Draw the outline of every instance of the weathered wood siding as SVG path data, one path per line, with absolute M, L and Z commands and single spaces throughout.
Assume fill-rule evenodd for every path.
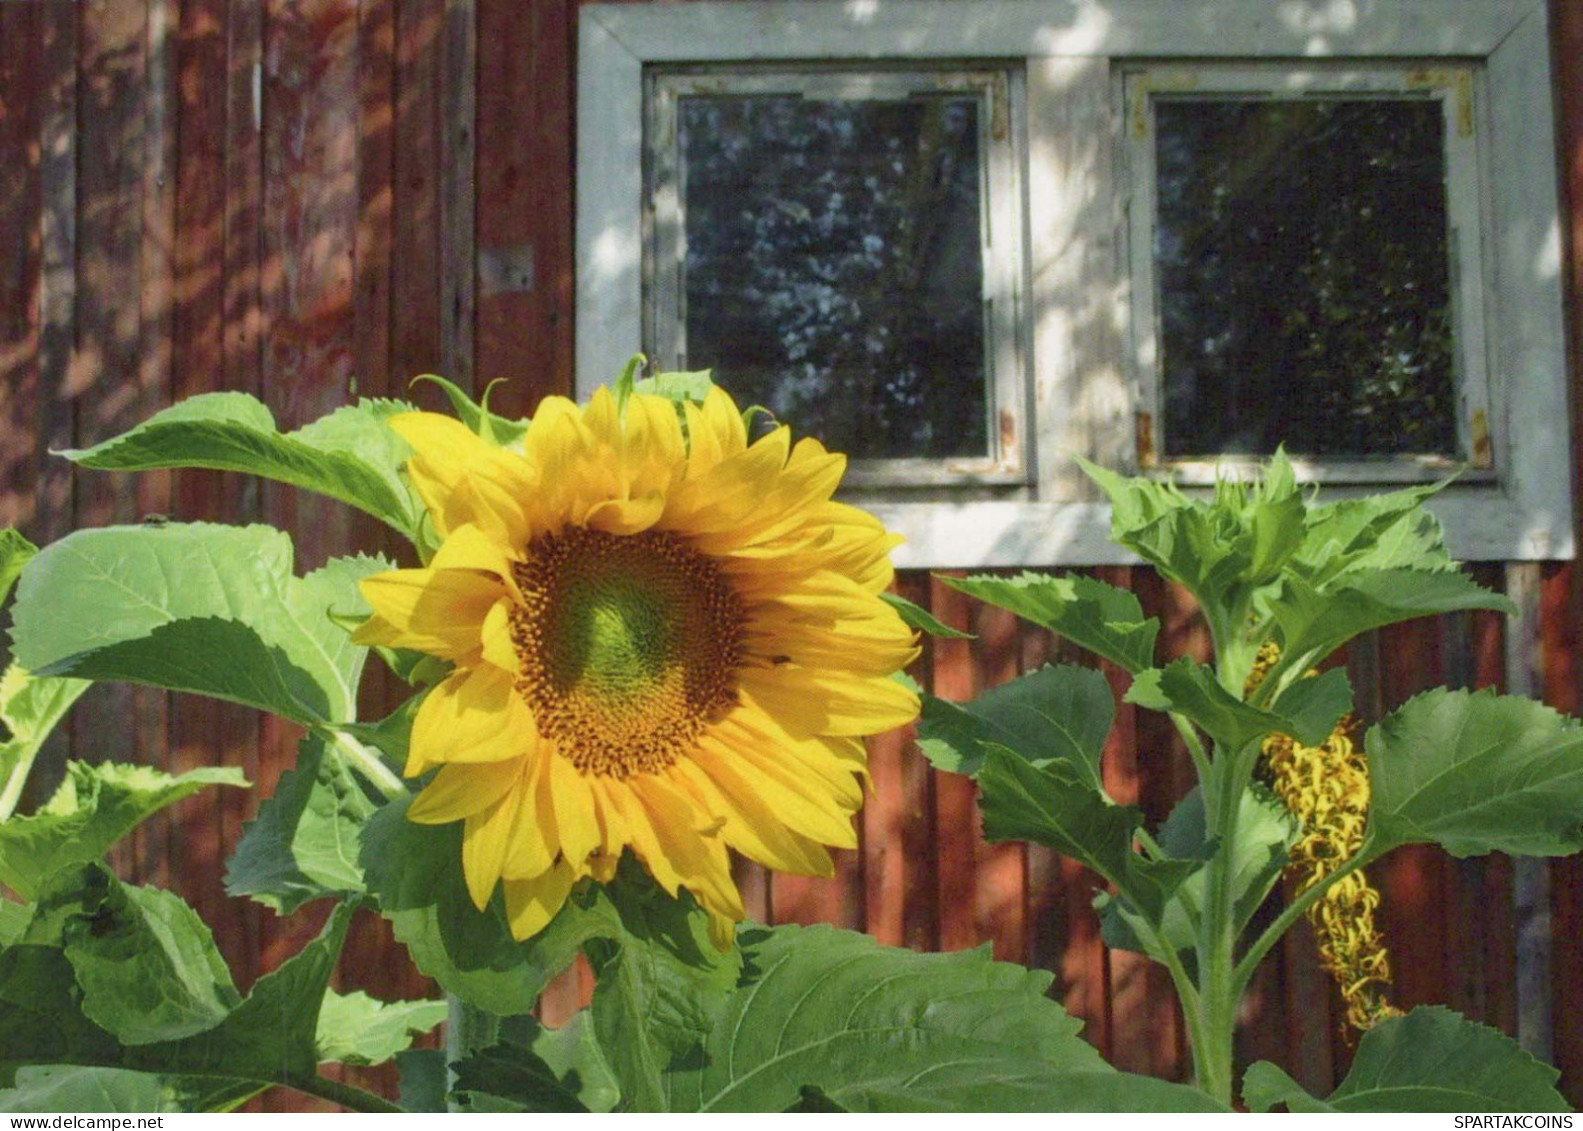
M 73 476 L 48 450 L 90 444 L 183 397 L 220 388 L 253 392 L 293 427 L 356 395 L 406 395 L 410 376 L 433 370 L 475 387 L 504 376 L 495 405 L 526 413 L 542 394 L 571 390 L 574 0 L 43 0 L 0 4 L 0 396 L 0 521 L 43 543 L 76 528 L 164 513 L 182 520 L 266 521 L 293 531 L 302 570 L 355 546 L 387 545 L 371 521 L 287 490 L 215 473 Z M 775 921 L 828 921 L 873 932 L 882 942 L 928 949 L 992 943 L 996 955 L 1053 969 L 1060 998 L 1106 1055 L 1125 1068 L 1181 1077 L 1184 1039 L 1162 972 L 1135 956 L 1104 951 L 1090 907 L 1091 877 L 1047 851 L 983 844 L 970 782 L 931 772 L 901 734 L 873 740 L 874 795 L 862 815 L 863 849 L 842 855 L 832 881 L 741 874 L 751 913 Z M 1378 871 L 1401 1004 L 1441 1001 L 1553 1051 L 1574 1101 L 1583 1101 L 1583 859 L 1534 866 L 1416 849 L 1395 853 Z M 244 988 L 318 929 L 313 911 L 286 920 L 223 892 L 223 868 L 245 821 L 295 756 L 294 728 L 227 705 L 108 685 L 86 696 L 41 770 L 35 797 L 66 757 L 139 759 L 177 769 L 220 761 L 241 766 L 259 789 L 207 792 L 145 826 L 118 861 L 129 877 L 176 886 L 213 926 Z M 1367 637 L 1346 656 L 1365 719 L 1434 684 L 1513 686 L 1573 712 L 1581 707 L 1579 572 L 1569 563 L 1513 567 L 1475 565 L 1486 585 L 1511 588 L 1529 614 L 1513 626 L 1485 613 L 1427 620 Z M 1241 1052 L 1288 1063 L 1306 1083 L 1325 1088 L 1349 1055 L 1332 1024 L 1337 1004 L 1303 927 L 1264 966 L 1249 1001 Z M 900 589 L 979 638 L 930 644 L 918 672 L 939 693 L 961 699 L 1053 658 L 1077 659 L 1059 640 L 911 573 Z M 1574 387 L 1583 375 L 1583 3 L 1554 0 L 1562 118 Z M 1162 818 L 1191 775 L 1174 736 L 1156 720 L 1122 706 L 1106 769 L 1114 793 Z M 342 981 L 386 997 L 430 992 L 375 917 L 363 917 L 342 963 Z M 1187 601 L 1144 569 L 1107 569 L 1105 579 L 1134 589 L 1162 622 L 1167 653 L 1203 653 L 1206 634 Z M 563 1014 L 588 992 L 586 973 L 565 980 L 545 1008 Z M 370 710 L 389 704 L 394 689 L 374 682 L 366 693 Z M 292 1108 L 300 1099 L 276 1092 L 265 1105 Z

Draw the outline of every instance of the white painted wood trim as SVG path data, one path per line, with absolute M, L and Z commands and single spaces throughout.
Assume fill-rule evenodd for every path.
M 1492 419 L 1499 483 L 1456 485 L 1435 502 L 1454 555 L 1464 560 L 1527 561 L 1574 557 L 1550 68 L 1544 0 L 1216 0 L 1188 5 L 1172 0 L 778 0 L 721 4 L 709 1 L 676 5 L 592 5 L 581 10 L 577 215 L 577 390 L 581 396 L 614 377 L 642 342 L 642 73 L 645 62 L 843 58 L 1022 58 L 1027 69 L 1031 348 L 1033 355 L 1039 501 L 887 502 L 871 507 L 910 540 L 896 555 L 906 567 L 1072 566 L 1126 562 L 1129 558 L 1108 542 L 1108 514 L 1062 452 L 1086 449 L 1113 466 L 1130 466 L 1132 394 L 1125 381 L 1126 273 L 1116 260 L 1121 191 L 1110 167 L 1115 137 L 1104 88 L 1112 66 L 1123 57 L 1455 57 L 1486 62 L 1494 279 L 1489 327 L 1493 344 Z M 1057 136 L 1073 124 L 1094 132 L 1079 138 Z M 1080 422 L 1093 429 L 1079 446 Z
M 641 348 L 642 320 L 642 60 L 606 29 L 601 20 L 608 10 L 585 8 L 580 28 L 577 104 L 578 119 L 576 209 L 576 310 L 575 365 L 577 393 L 583 398 L 596 386 L 616 380 L 629 358 Z
M 598 5 L 583 9 L 585 28 L 590 20 L 648 62 L 762 59 L 1115 56 L 1285 57 L 1442 55 L 1487 56 L 1536 5 L 1532 0 L 1193 0 L 982 0 L 760 0 L 756 2 L 692 3 L 685 5 Z

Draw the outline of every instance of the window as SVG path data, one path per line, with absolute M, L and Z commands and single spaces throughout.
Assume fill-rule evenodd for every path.
M 648 345 L 657 362 L 668 368 L 715 370 L 741 403 L 760 404 L 852 457 L 848 483 L 905 487 L 939 484 L 1026 482 L 1019 438 L 1027 383 L 1016 318 L 1024 247 L 1009 122 L 1012 79 L 1005 69 L 746 68 L 654 69 L 647 80 L 648 191 L 652 220 L 646 243 Z
M 855 455 L 855 497 L 908 537 L 899 564 L 940 567 L 1100 564 L 1122 560 L 1107 539 L 1108 512 L 1072 457 L 1203 485 L 1221 465 L 1258 458 L 1280 440 L 1333 495 L 1466 471 L 1435 503 L 1456 554 L 1471 561 L 1571 557 L 1570 457 L 1552 422 L 1566 417 L 1551 85 L 1544 0 L 1398 0 L 1392 5 L 1114 2 L 1038 5 L 1009 0 L 705 3 L 585 5 L 580 16 L 578 198 L 578 384 L 586 393 L 640 348 L 668 365 L 715 366 L 738 395 L 767 404 Z
M 1377 482 L 1439 478 L 1462 467 L 1471 479 L 1491 469 L 1474 71 L 1467 67 L 1255 68 L 1199 65 L 1129 69 L 1123 76 L 1129 174 L 1133 347 L 1141 404 L 1139 464 L 1170 469 L 1184 482 L 1206 482 L 1237 456 L 1267 456 L 1282 442 L 1310 478 Z

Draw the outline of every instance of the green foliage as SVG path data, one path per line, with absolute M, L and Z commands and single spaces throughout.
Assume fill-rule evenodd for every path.
M 37 548 L 13 527 L 0 528 L 0 605 L 4 602 L 16 580 L 27 563 L 37 552 Z
M 297 767 L 283 774 L 273 796 L 260 805 L 257 817 L 245 827 L 242 839 L 228 865 L 225 888 L 231 895 L 248 895 L 281 914 L 289 914 L 314 898 L 358 896 L 364 889 L 362 871 L 357 862 L 361 829 L 378 807 L 342 759 L 332 756 L 322 735 L 311 734 L 300 742 Z
M 58 677 L 40 677 L 32 675 L 15 663 L 0 673 L 0 725 L 5 736 L 0 742 L 0 822 L 14 812 L 32 765 L 50 734 L 89 685 L 87 681 Z M 4 865 L 0 862 L 0 880 L 4 879 Z
M 481 402 L 476 402 L 457 385 L 443 377 L 432 374 L 423 374 L 413 379 L 415 383 L 421 381 L 432 383 L 442 390 L 456 415 L 465 425 L 487 441 L 503 446 L 518 442 L 526 432 L 530 423 L 528 419 L 510 420 L 494 413 L 488 409 L 489 394 L 500 381 L 490 382 Z
M 1539 1061 L 1498 1030 L 1477 1024 L 1444 1007 L 1419 1007 L 1402 1017 L 1385 1020 L 1363 1035 L 1347 1077 L 1326 1101 L 1317 1100 L 1274 1064 L 1260 1061 L 1249 1068 L 1243 1082 L 1244 1099 L 1251 1111 L 1265 1112 L 1284 1104 L 1290 1112 L 1567 1112 L 1572 1110 L 1554 1087 L 1560 1073 Z
M 822 1110 L 881 1111 L 1222 1110 L 1193 1089 L 1114 1071 L 1078 1035 L 1079 1024 L 1045 996 L 1051 975 L 991 961 L 984 950 L 934 956 L 878 946 L 865 936 L 826 927 L 746 929 L 739 936 L 744 968 L 735 983 L 701 998 L 701 1029 L 662 1011 L 646 1015 L 671 1055 L 655 1069 L 617 1051 L 632 1039 L 618 1024 L 632 1008 L 616 998 L 637 991 L 662 1000 L 664 980 L 688 977 L 677 963 L 651 967 L 558 1032 L 516 1022 L 503 1043 L 458 1066 L 458 1085 L 473 1111 L 658 1110 L 677 1112 L 777 1112 L 818 1099 Z
M 371 514 L 411 539 L 417 528 L 417 505 L 400 471 L 411 450 L 385 423 L 390 416 L 412 410 L 410 405 L 395 401 L 367 400 L 340 409 L 292 433 L 280 434 L 268 408 L 250 395 L 236 391 L 197 395 L 172 406 L 127 432 L 90 448 L 59 453 L 86 467 L 107 470 L 141 470 L 192 467 L 242 472 L 268 478 L 331 497 Z
M 265 1089 L 268 1085 L 252 1081 L 219 1078 L 173 1076 L 122 1069 L 49 1065 L 23 1067 L 16 1072 L 16 1087 L 0 1090 L 0 1113 L 23 1114 L 46 1112 L 146 1114 L 230 1111 Z
M 1361 855 L 1367 860 L 1405 843 L 1436 843 L 1457 857 L 1497 852 L 1535 856 L 1567 855 L 1583 850 L 1583 726 L 1543 705 L 1517 696 L 1438 689 L 1418 696 L 1368 731 L 1366 739 L 1372 790 L 1369 825 Z
M 0 881 L 28 900 L 36 898 L 52 879 L 101 860 L 111 845 L 152 814 L 212 784 L 247 787 L 241 772 L 232 767 L 196 769 L 175 777 L 148 767 L 105 763 L 95 766 L 68 762 L 66 776 L 53 797 L 33 815 L 0 821 Z
M 1072 642 L 1134 673 L 1150 666 L 1159 625 L 1156 618 L 1145 619 L 1135 594 L 1080 575 L 1062 578 L 1026 573 L 1014 578 L 987 576 L 940 579 L 951 587 L 1005 609 L 1068 638 Z
M 919 748 L 937 768 L 976 777 L 991 744 L 1007 747 L 1029 762 L 1042 767 L 1058 761 L 1092 790 L 1103 791 L 1099 761 L 1114 718 L 1114 698 L 1107 679 L 1095 670 L 1072 666 L 1048 666 L 988 690 L 970 703 L 958 705 L 934 696 L 925 697 L 919 727 Z
M 18 662 L 37 674 L 123 680 L 212 696 L 267 710 L 304 725 L 351 721 L 356 716 L 356 690 L 367 650 L 351 644 L 346 631 L 331 620 L 330 613 L 367 616 L 368 608 L 356 586 L 360 579 L 390 566 L 378 557 L 340 558 L 300 579 L 292 575 L 292 542 L 273 528 L 170 523 L 163 526 L 112 527 L 78 531 L 44 549 L 27 567 L 18 589 L 13 638 Z
M 896 611 L 906 625 L 934 637 L 950 639 L 972 639 L 973 634 L 955 629 L 945 624 L 926 609 L 907 599 L 893 593 L 885 592 L 879 596 Z
M 445 1019 L 448 1007 L 444 1001 L 381 1002 L 360 991 L 345 995 L 330 991 L 324 997 L 317 1020 L 316 1048 L 319 1060 L 365 1066 L 382 1064 L 408 1048 L 414 1036 L 431 1030 Z

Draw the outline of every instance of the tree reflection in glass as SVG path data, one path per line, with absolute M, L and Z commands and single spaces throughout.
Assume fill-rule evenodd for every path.
M 741 404 L 757 403 L 857 459 L 981 457 L 989 453 L 981 233 L 981 163 L 978 100 L 951 96 L 832 100 L 779 96 L 685 96 L 679 106 L 679 146 L 683 181 L 686 366 L 714 369 Z
M 1165 401 L 1164 450 L 1168 457 L 1271 453 L 1282 442 L 1294 453 L 1359 458 L 1422 453 L 1458 458 L 1442 109 L 1435 100 L 1313 98 L 1300 100 L 1166 98 L 1156 102 L 1158 223 L 1155 240 Z

